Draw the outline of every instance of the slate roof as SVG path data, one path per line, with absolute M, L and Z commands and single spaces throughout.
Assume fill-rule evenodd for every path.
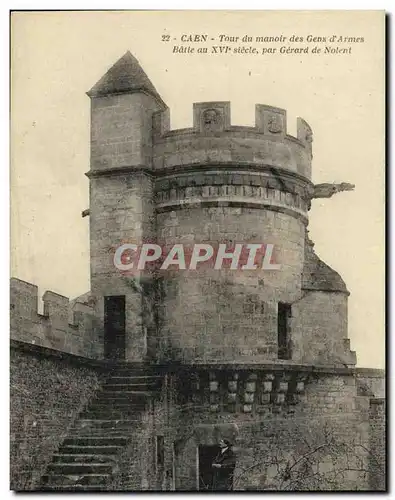
M 305 258 L 302 276 L 302 289 L 309 290 L 349 293 L 345 283 L 339 274 L 319 258 L 314 251 L 313 246 L 306 240 L 305 251 Z
M 96 84 L 86 93 L 91 97 L 95 97 L 121 93 L 125 93 L 142 90 L 159 100 L 160 103 L 165 106 L 164 102 L 148 77 L 140 65 L 137 59 L 128 51 L 118 60 Z

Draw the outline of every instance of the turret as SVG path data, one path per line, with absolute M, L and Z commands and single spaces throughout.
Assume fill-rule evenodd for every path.
M 98 341 L 103 347 L 103 357 L 141 361 L 146 351 L 146 327 L 142 320 L 142 295 L 118 272 L 113 263 L 113 249 L 123 241 L 131 241 L 138 243 L 154 238 L 155 217 L 153 203 L 153 182 L 149 170 L 152 164 L 152 117 L 155 112 L 165 110 L 166 106 L 153 85 L 135 58 L 128 52 L 118 60 L 87 94 L 91 99 L 91 167 L 88 176 L 90 180 L 90 205 L 89 209 L 91 270 L 91 291 L 96 300 L 96 312 L 97 322 L 95 329 Z
M 176 243 L 192 245 L 196 243 L 210 243 L 215 247 L 224 242 L 231 248 L 238 244 L 273 244 L 276 262 L 281 266 L 279 271 L 251 271 L 201 268 L 194 271 L 180 271 L 166 274 L 163 278 L 163 314 L 158 325 L 160 351 L 158 356 L 169 356 L 185 362 L 256 362 L 289 360 L 290 333 L 288 328 L 291 305 L 300 299 L 307 215 L 312 187 L 311 178 L 311 137 L 307 137 L 308 126 L 305 121 L 298 121 L 299 139 L 287 134 L 286 111 L 280 108 L 260 104 L 256 105 L 256 127 L 232 126 L 231 121 L 231 107 L 229 102 L 206 102 L 193 104 L 193 128 L 171 131 L 166 127 L 168 113 L 158 113 L 154 120 L 154 159 L 157 223 L 157 240 L 163 248 Z

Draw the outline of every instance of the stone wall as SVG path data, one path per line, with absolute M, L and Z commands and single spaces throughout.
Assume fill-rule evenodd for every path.
M 143 298 L 140 288 L 135 286 L 136 280 L 139 281 L 140 273 L 136 273 L 131 276 L 125 276 L 114 266 L 114 255 L 117 248 L 125 243 L 140 244 L 154 239 L 154 230 L 155 222 L 153 201 L 153 188 L 151 178 L 142 173 L 91 178 L 90 213 L 90 223 L 91 285 L 92 295 L 96 298 L 94 331 L 96 336 L 100 341 L 99 345 L 103 348 L 104 328 L 104 296 L 119 295 L 125 295 L 126 325 L 126 361 L 142 361 L 146 353 L 146 331 L 147 327 L 142 316 L 143 304 Z
M 152 153 L 152 114 L 160 108 L 153 98 L 142 93 L 128 94 L 96 97 L 91 100 L 91 169 L 103 171 L 113 168 L 129 167 L 133 165 L 150 165 Z
M 348 319 L 347 304 L 348 298 L 347 293 L 323 291 L 308 291 L 303 291 L 300 300 L 294 303 L 292 309 L 291 334 L 293 346 L 293 360 L 300 363 L 332 364 L 343 366 L 354 365 L 356 361 L 354 353 L 350 351 L 350 341 L 348 337 Z
M 177 349 L 183 361 L 237 361 L 243 359 L 248 362 L 277 358 L 277 305 L 278 301 L 291 302 L 299 298 L 303 258 L 304 226 L 300 221 L 286 214 L 265 210 L 225 207 L 211 208 L 197 207 L 162 213 L 157 216 L 158 237 L 164 246 L 182 242 L 186 245 L 201 242 L 216 244 L 226 242 L 231 245 L 240 242 L 251 242 L 270 243 L 274 245 L 276 261 L 282 268 L 272 271 L 266 270 L 238 271 L 212 269 L 213 265 L 199 265 L 196 271 L 189 270 L 164 273 L 163 316 L 159 331 L 162 338 L 169 339 L 170 349 L 177 353 Z
M 286 134 L 286 111 L 282 109 L 260 104 L 256 105 L 255 127 L 231 126 L 230 121 L 230 115 L 231 111 L 229 102 L 208 102 L 206 103 L 194 103 L 194 127 L 189 129 L 173 130 L 168 130 L 168 111 L 154 117 L 154 144 L 153 165 L 156 170 L 166 170 L 176 166 L 212 162 L 247 162 L 251 164 L 266 165 L 283 168 L 300 174 L 311 179 L 311 129 L 304 120 L 298 118 L 298 128 L 297 139 Z
M 46 291 L 43 296 L 44 308 L 43 314 L 38 314 L 38 287 L 34 285 L 15 278 L 11 278 L 10 289 L 10 333 L 11 339 L 37 345 L 88 358 L 97 358 L 100 353 L 92 327 L 93 321 L 93 310 L 87 305 L 74 300 L 71 304 L 68 298 L 50 291 Z
M 196 490 L 197 452 L 199 445 L 212 445 L 218 443 L 220 438 L 230 439 L 235 445 L 237 464 L 235 472 L 235 489 L 246 490 L 368 490 L 374 489 L 378 478 L 384 474 L 383 433 L 379 428 L 382 423 L 374 423 L 374 442 L 372 450 L 372 421 L 376 422 L 369 411 L 369 396 L 357 396 L 355 372 L 342 370 L 312 373 L 297 404 L 287 404 L 287 399 L 280 405 L 272 398 L 270 403 L 252 405 L 252 411 L 245 412 L 242 405 L 238 411 L 229 411 L 229 407 L 221 405 L 218 411 L 211 411 L 210 398 L 182 400 L 182 405 L 176 395 L 172 414 L 173 429 L 176 433 L 176 475 L 175 482 L 177 490 Z M 372 465 L 378 461 L 373 455 L 378 455 L 380 471 L 372 470 Z M 183 375 L 183 386 L 187 378 Z
M 230 439 L 235 445 L 237 460 L 234 485 L 237 490 L 376 490 L 385 488 L 385 414 L 383 401 L 361 387 L 362 381 L 383 378 L 383 372 L 342 368 L 316 368 L 306 365 L 274 365 L 234 365 L 157 366 L 157 373 L 162 373 L 162 391 L 152 396 L 140 422 L 130 435 L 129 443 L 117 460 L 117 467 L 111 487 L 114 491 L 138 490 L 196 490 L 198 480 L 198 446 L 217 444 L 220 438 Z M 46 466 L 78 416 L 98 388 L 109 367 L 101 362 L 92 363 L 67 355 L 13 341 L 11 353 L 11 488 L 18 490 L 36 489 Z M 158 445 L 164 446 L 159 454 Z
M 126 295 L 126 349 L 125 358 L 129 361 L 142 361 L 146 355 L 147 327 L 142 317 L 143 297 L 139 290 L 133 287 L 133 281 L 124 278 L 116 268 L 113 261 L 115 250 L 124 243 L 140 244 L 145 241 L 153 241 L 155 223 L 153 197 L 153 183 L 150 175 L 127 172 L 131 168 L 150 168 L 152 159 L 152 116 L 160 107 L 156 99 L 141 92 L 128 94 L 99 96 L 91 98 L 91 169 L 88 175 L 90 179 L 90 240 L 91 286 L 92 294 L 96 300 L 95 311 L 94 334 L 100 341 L 99 345 L 103 347 L 104 329 L 104 296 L 117 295 Z
M 138 428 L 134 429 L 127 447 L 118 458 L 119 469 L 112 484 L 111 489 L 123 491 L 169 491 L 174 490 L 173 451 L 173 444 L 176 439 L 177 430 L 172 419 L 174 415 L 173 407 L 170 401 L 171 393 L 167 384 L 168 377 L 164 374 L 162 391 L 152 396 Z
M 384 399 L 386 396 L 386 380 L 383 376 L 383 370 L 378 369 L 374 369 L 358 368 L 357 373 L 357 378 L 358 388 L 360 395 L 364 395 L 372 397 Z
M 14 490 L 31 490 L 37 488 L 47 465 L 66 436 L 69 429 L 79 414 L 88 403 L 99 386 L 100 372 L 67 355 L 60 356 L 40 347 L 33 348 L 14 341 L 11 348 L 10 363 L 10 461 L 11 465 L 10 478 L 10 488 Z
M 370 401 L 369 413 L 370 421 L 370 436 L 369 444 L 370 458 L 369 465 L 371 481 L 370 485 L 372 490 L 381 491 L 385 491 L 387 487 L 388 483 L 385 472 L 387 452 L 386 435 L 386 404 L 384 398 L 371 398 Z

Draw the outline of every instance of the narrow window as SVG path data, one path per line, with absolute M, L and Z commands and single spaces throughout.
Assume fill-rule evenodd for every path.
M 291 316 L 291 305 L 286 303 L 281 303 L 281 301 L 278 305 L 278 359 L 290 359 L 289 344 L 289 319 Z
M 157 467 L 160 468 L 164 466 L 164 437 L 162 436 L 157 436 L 156 439 L 156 459 Z
M 164 465 L 164 437 L 157 434 L 155 442 L 155 458 L 156 480 L 156 490 L 163 490 L 163 484 L 165 476 L 164 474 L 165 470 Z

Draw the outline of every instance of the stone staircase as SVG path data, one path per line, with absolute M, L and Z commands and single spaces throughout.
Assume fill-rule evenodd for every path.
M 141 418 L 155 392 L 160 389 L 161 377 L 148 372 L 147 369 L 133 369 L 126 367 L 120 367 L 112 370 L 106 381 L 88 406 L 78 417 L 69 434 L 53 457 L 42 479 L 40 490 L 75 491 L 111 491 L 111 483 L 118 471 L 118 457 L 129 443 L 141 425 Z

